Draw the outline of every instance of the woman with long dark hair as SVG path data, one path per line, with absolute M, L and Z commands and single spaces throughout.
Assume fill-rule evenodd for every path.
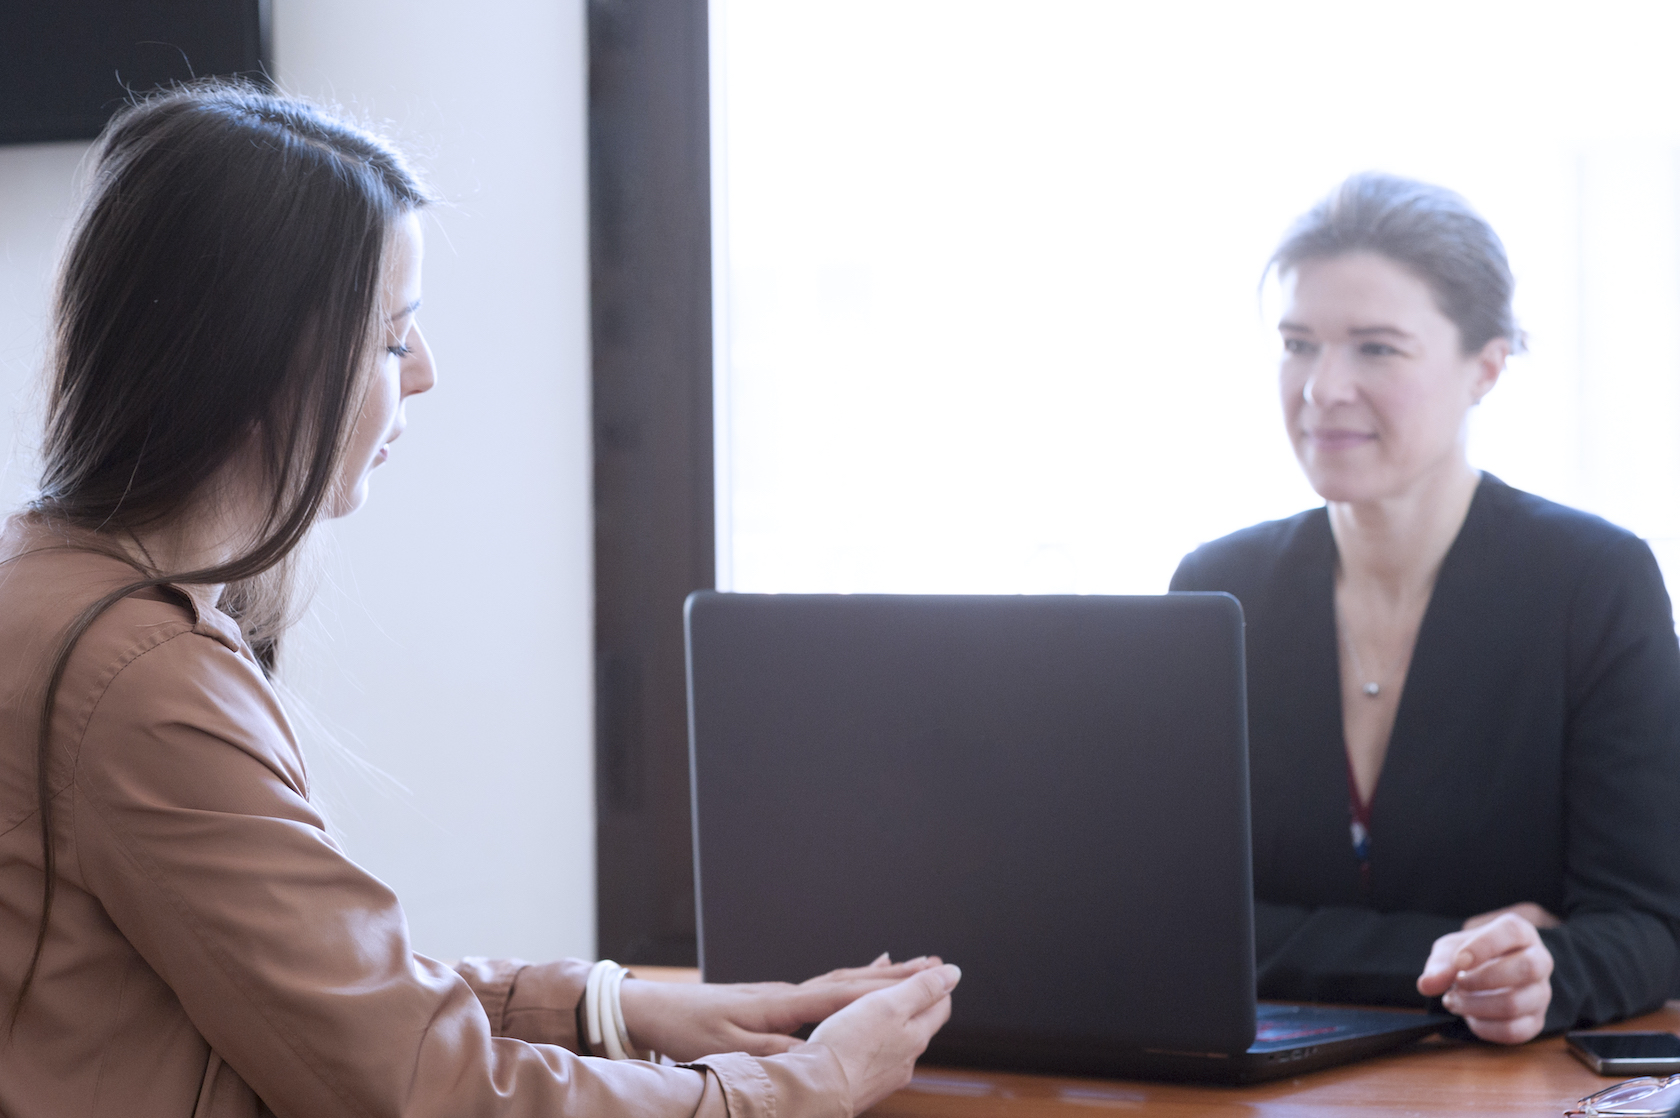
M 1291 228 L 1271 261 L 1283 285 L 1279 387 L 1288 437 L 1324 506 L 1205 544 L 1182 561 L 1172 589 L 1229 591 L 1242 602 L 1246 619 L 1259 993 L 1268 997 L 1417 1004 L 1436 997 L 1484 1040 L 1518 1044 L 1544 1031 L 1605 1022 L 1659 1007 L 1680 978 L 1680 663 L 1669 599 L 1651 551 L 1639 538 L 1598 518 L 1519 491 L 1469 465 L 1468 414 L 1496 384 L 1521 337 L 1512 314 L 1513 279 L 1499 237 L 1459 196 L 1440 188 L 1379 173 L 1351 177 Z
M 405 423 L 405 401 L 433 387 L 434 366 L 418 324 L 425 191 L 390 146 L 306 103 L 242 86 L 198 85 L 151 98 L 119 114 L 102 138 L 59 279 L 40 495 L 0 530 L 0 1111 L 9 1115 L 646 1114 L 844 1114 L 863 1109 L 906 1081 L 914 1060 L 947 1015 L 957 971 L 930 959 L 835 972 L 801 985 L 693 986 L 639 982 L 612 963 L 467 960 L 451 968 L 413 953 L 397 898 L 338 849 L 311 802 L 307 769 L 270 680 L 291 606 L 287 572 L 301 542 L 321 519 L 353 512 Z M 788 1034 L 819 1021 L 808 1043 Z

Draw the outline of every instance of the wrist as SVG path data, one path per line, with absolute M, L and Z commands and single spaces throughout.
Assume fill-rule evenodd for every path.
M 645 1023 L 658 1019 L 658 1012 L 651 1003 L 657 1003 L 657 983 L 626 976 L 623 980 L 619 989 L 621 1011 L 626 1031 L 633 1047 L 640 1052 L 655 1048 L 647 1034 Z
M 580 1037 L 580 1049 L 615 1060 L 630 1059 L 656 1059 L 652 1052 L 642 1054 L 631 1039 L 623 1008 L 623 986 L 629 975 L 628 969 L 610 960 L 599 960 L 591 969 L 586 983 L 583 1002 L 583 1031 Z M 654 1019 L 644 1016 L 643 1020 Z

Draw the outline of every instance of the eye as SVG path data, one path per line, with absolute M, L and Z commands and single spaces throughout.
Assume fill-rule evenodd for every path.
M 1292 337 L 1287 337 L 1283 339 L 1284 350 L 1290 355 L 1311 355 L 1317 351 L 1317 345 L 1305 339 Z
M 386 346 L 387 353 L 400 359 L 409 355 L 413 352 L 413 348 L 404 343 Z
M 1368 341 L 1361 344 L 1359 351 L 1362 356 L 1374 357 L 1400 356 L 1400 351 L 1394 347 L 1385 343 L 1373 341 Z

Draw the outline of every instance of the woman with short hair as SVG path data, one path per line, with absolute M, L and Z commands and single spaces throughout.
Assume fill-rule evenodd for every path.
M 405 425 L 405 402 L 434 385 L 433 360 L 418 325 L 425 190 L 389 145 L 307 103 L 247 87 L 208 83 L 156 96 L 118 114 L 102 137 L 59 281 L 40 495 L 0 529 L 0 1006 L 0 1111 L 15 1118 L 66 1114 L 233 1115 L 850 1115 L 898 1088 L 948 1011 L 957 971 L 930 959 L 836 972 L 801 985 L 712 986 L 639 982 L 612 963 L 465 960 L 451 967 L 413 953 L 398 900 L 331 839 L 312 800 L 304 760 L 270 680 L 289 613 L 288 562 L 319 520 L 353 512 Z M 577 1052 L 621 1059 L 654 1050 L 685 1064 L 576 1058 Z M 819 1021 L 808 1043 L 788 1034 Z
M 1243 603 L 1246 625 L 1259 992 L 1260 996 L 1412 1005 L 1436 997 L 1483 1039 L 1518 1044 L 1546 1031 L 1605 1022 L 1659 1007 L 1680 976 L 1680 658 L 1663 577 L 1644 542 L 1602 519 L 1517 491 L 1468 463 L 1468 413 L 1494 387 L 1521 338 L 1511 313 L 1512 277 L 1498 236 L 1457 194 L 1391 175 L 1354 175 L 1295 224 L 1271 259 L 1282 285 L 1280 392 L 1287 434 L 1324 507 L 1246 529 L 1197 549 L 1177 569 L 1173 590 L 1227 590 Z

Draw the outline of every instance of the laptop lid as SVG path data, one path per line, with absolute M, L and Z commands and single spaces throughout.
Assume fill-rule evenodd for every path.
M 896 960 L 933 952 L 964 967 L 963 988 L 929 1058 L 1003 1066 L 1076 1067 L 1118 1047 L 1240 1054 L 1256 1038 L 1242 613 L 1228 594 L 1022 597 L 697 594 L 686 605 L 691 761 L 701 964 L 707 981 L 798 980 L 837 966 L 860 965 L 886 949 Z

